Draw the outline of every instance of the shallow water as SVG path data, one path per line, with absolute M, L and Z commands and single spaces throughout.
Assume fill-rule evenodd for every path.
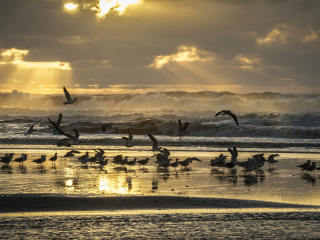
M 79 214 L 51 214 L 24 216 L 0 216 L 1 232 L 2 239 L 20 239 L 37 238 L 42 239 L 46 238 L 53 239 L 99 239 L 103 238 L 130 239 L 145 238 L 160 239 L 219 239 L 234 238 L 241 239 L 244 237 L 248 239 L 318 239 L 320 235 L 318 228 L 320 221 L 320 212 L 298 212 L 289 212 L 231 213 L 179 213 L 163 214 L 159 213 L 137 214 L 112 214 L 108 213 L 90 214 L 85 213 Z
M 174 161 L 177 157 L 181 160 L 191 156 L 198 157 L 202 162 L 194 161 L 191 166 L 185 169 L 180 167 L 164 169 L 156 167 L 152 157 L 145 170 L 137 165 L 131 168 L 119 168 L 111 163 L 111 157 L 121 154 L 130 158 L 136 157 L 140 159 L 152 156 L 146 151 L 123 150 L 119 151 L 107 151 L 106 155 L 110 163 L 102 168 L 94 163 L 84 165 L 77 162 L 78 156 L 65 159 L 61 158 L 68 150 L 30 149 L 13 149 L 17 156 L 22 152 L 28 153 L 28 158 L 22 169 L 17 162 L 12 162 L 9 167 L 2 166 L 0 170 L 0 194 L 15 194 L 20 193 L 35 194 L 52 194 L 82 196 L 92 197 L 97 196 L 142 195 L 166 195 L 200 197 L 212 197 L 257 200 L 303 204 L 320 205 L 320 172 L 316 171 L 311 174 L 303 173 L 296 166 L 309 159 L 317 161 L 317 154 L 303 153 L 281 153 L 278 158 L 279 162 L 271 166 L 267 163 L 258 171 L 246 174 L 242 173 L 242 168 L 237 167 L 231 171 L 221 168 L 214 168 L 209 165 L 211 159 L 220 154 L 220 152 L 201 152 L 193 151 L 185 152 L 176 150 L 171 152 L 171 157 Z M 58 152 L 59 158 L 54 166 L 48 159 L 41 168 L 31 161 L 47 153 L 47 160 L 54 152 Z M 243 161 L 255 153 L 251 152 L 239 152 L 238 160 Z M 95 151 L 88 149 L 92 157 Z M 1 151 L 12 152 L 7 149 Z M 81 148 L 82 154 L 86 151 Z

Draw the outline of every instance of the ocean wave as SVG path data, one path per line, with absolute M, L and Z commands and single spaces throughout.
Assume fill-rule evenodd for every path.
M 309 112 L 320 113 L 320 94 L 284 94 L 267 92 L 265 93 L 258 93 L 238 94 L 227 92 L 185 92 L 181 91 L 173 92 L 152 92 L 145 94 L 121 94 L 99 95 L 77 95 L 79 101 L 75 104 L 64 106 L 62 103 L 65 99 L 64 95 L 44 95 L 24 93 L 13 91 L 10 93 L 0 93 L 0 107 L 7 110 L 2 111 L 1 115 L 17 115 L 21 109 L 28 110 L 39 110 L 48 113 L 63 111 L 67 114 L 74 115 L 85 112 L 98 116 L 105 116 L 112 112 L 155 112 L 159 112 L 163 114 L 166 112 L 179 112 L 189 115 L 201 113 L 205 115 L 207 111 L 215 113 L 224 109 L 228 109 L 238 113 L 304 113 Z

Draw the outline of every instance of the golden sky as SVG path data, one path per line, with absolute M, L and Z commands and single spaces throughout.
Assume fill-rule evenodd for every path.
M 258 0 L 71 0 L 16 0 L 0 2 L 0 44 L 0 84 L 3 91 L 17 90 L 34 93 L 61 93 L 62 85 L 78 93 L 123 93 L 184 90 L 189 91 L 229 91 L 238 93 L 271 91 L 284 93 L 319 92 L 320 86 L 319 50 L 320 18 L 320 1 L 302 0 L 292 1 Z

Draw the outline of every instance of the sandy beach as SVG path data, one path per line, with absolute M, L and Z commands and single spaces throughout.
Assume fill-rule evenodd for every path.
M 128 210 L 155 210 L 178 209 L 233 209 L 238 209 L 271 208 L 280 210 L 285 208 L 292 209 L 299 209 L 314 210 L 319 209 L 319 206 L 306 205 L 290 204 L 271 202 L 258 201 L 212 198 L 196 198 L 173 196 L 144 196 L 110 197 L 73 197 L 59 196 L 33 195 L 26 195 L 15 194 L 11 195 L 0 196 L 0 213 L 6 213 L 55 211 L 105 211 Z

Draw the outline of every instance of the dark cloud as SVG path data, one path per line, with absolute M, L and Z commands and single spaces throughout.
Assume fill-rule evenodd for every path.
M 282 78 L 307 86 L 319 86 L 318 75 L 320 23 L 320 1 L 304 0 L 291 1 L 261 0 L 155 0 L 144 0 L 144 4 L 130 5 L 126 13 L 120 16 L 115 12 L 111 12 L 102 19 L 98 19 L 94 11 L 82 7 L 88 4 L 97 5 L 99 0 L 80 0 L 72 2 L 79 4 L 79 9 L 71 13 L 64 9 L 64 4 L 70 1 L 56 0 L 11 0 L 0 2 L 0 45 L 3 50 L 12 48 L 30 50 L 23 60 L 32 62 L 53 61 L 69 62 L 73 70 L 74 83 L 81 85 L 91 84 L 92 79 L 97 79 L 101 88 L 110 84 L 151 85 L 192 83 L 191 79 L 198 84 L 234 84 L 250 86 L 260 86 L 267 85 L 282 86 L 288 82 L 278 80 Z M 172 62 L 160 69 L 148 67 L 158 55 L 169 56 L 178 52 L 177 47 L 183 45 L 194 46 L 198 49 L 211 52 L 216 58 L 209 62 Z M 235 58 L 240 55 L 261 58 L 263 65 L 254 65 L 250 68 L 244 68 Z M 278 29 L 286 41 L 281 42 L 276 40 L 259 44 L 258 39 L 266 39 L 279 26 L 286 26 Z M 8 80 L 15 67 L 6 65 L 0 67 L 0 73 Z M 314 37 L 304 41 L 309 34 Z

